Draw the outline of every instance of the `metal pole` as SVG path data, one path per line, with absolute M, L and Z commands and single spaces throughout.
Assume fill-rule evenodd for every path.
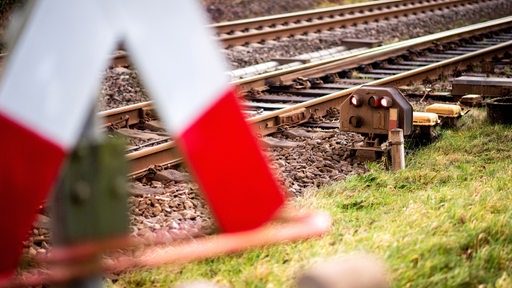
M 50 202 L 49 208 L 52 221 L 52 241 L 55 246 L 63 249 L 82 244 L 89 244 L 110 238 L 128 234 L 129 226 L 126 181 L 126 161 L 124 157 L 125 145 L 118 140 L 107 137 L 101 133 L 95 111 L 91 109 L 90 116 L 83 130 L 79 142 L 69 156 Z M 91 270 L 91 275 L 86 276 L 55 286 L 59 288 L 104 288 L 99 259 L 103 251 L 99 249 L 77 259 L 64 260 L 60 265 L 65 265 L 72 269 L 87 271 Z
M 392 146 L 391 151 L 392 166 L 392 170 L 395 171 L 405 168 L 405 162 L 404 141 L 403 130 L 398 128 L 390 130 L 390 141 Z

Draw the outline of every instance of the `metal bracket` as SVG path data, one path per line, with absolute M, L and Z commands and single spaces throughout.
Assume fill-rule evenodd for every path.
M 125 145 L 121 140 L 108 137 L 103 143 L 80 142 L 69 157 L 51 201 L 50 208 L 52 215 L 53 240 L 56 245 L 71 245 L 80 242 L 102 239 L 127 233 L 129 225 L 127 200 L 126 176 L 128 171 L 124 153 Z

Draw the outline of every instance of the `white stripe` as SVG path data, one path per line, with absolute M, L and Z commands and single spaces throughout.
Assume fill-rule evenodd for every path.
M 199 2 L 190 0 L 155 0 L 151 1 L 129 0 L 92 1 L 46 0 L 37 2 L 34 12 L 10 57 L 5 76 L 0 92 L 0 111 L 19 123 L 26 126 L 66 149 L 74 145 L 81 132 L 83 124 L 89 113 L 100 82 L 99 71 L 107 65 L 110 53 L 116 41 L 116 32 L 122 31 L 128 50 L 156 104 L 160 114 L 171 131 L 179 134 L 216 101 L 227 88 L 228 78 L 223 71 L 227 70 L 216 43 L 206 27 L 207 22 Z
M 69 149 L 75 143 L 81 132 L 83 124 L 91 110 L 100 82 L 100 70 L 107 67 L 109 55 L 115 44 L 115 32 L 104 11 L 96 1 L 43 0 L 37 3 L 14 50 L 10 53 L 8 63 L 0 90 L 0 111 L 16 122 L 23 125 L 65 149 Z
M 126 32 L 127 48 L 141 76 L 157 106 L 157 110 L 169 129 L 175 133 L 179 134 L 201 115 L 201 111 L 209 108 L 227 89 L 226 64 L 220 54 L 220 48 L 214 40 L 212 35 L 206 27 L 207 23 L 202 6 L 195 0 L 158 0 L 152 1 L 124 0 L 122 5 L 125 18 L 124 28 Z

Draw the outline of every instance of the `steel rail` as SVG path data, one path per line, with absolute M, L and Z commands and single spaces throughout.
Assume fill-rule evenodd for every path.
M 232 33 L 236 31 L 241 31 L 245 29 L 260 29 L 261 27 L 275 25 L 280 25 L 297 21 L 309 21 L 315 18 L 331 18 L 346 15 L 351 15 L 357 13 L 361 13 L 365 10 L 375 10 L 390 9 L 411 2 L 417 2 L 422 1 L 382 0 L 380 1 L 376 1 L 345 5 L 333 7 L 303 11 L 260 17 L 213 24 L 209 26 L 220 34 Z
M 137 124 L 142 120 L 147 117 L 150 112 L 153 106 L 151 101 L 148 101 L 127 106 L 104 111 L 98 113 L 98 116 L 103 119 L 104 127 L 122 128 Z
M 138 151 L 127 154 L 127 158 L 129 162 L 129 176 L 135 178 L 144 175 L 149 167 L 155 166 L 155 163 L 158 163 L 158 165 L 163 167 L 176 165 L 182 162 L 182 156 L 176 146 L 176 141 L 172 141 L 155 146 Z
M 211 27 L 218 31 L 218 38 L 226 48 L 228 47 L 293 36 L 347 27 L 403 17 L 454 8 L 466 5 L 489 2 L 491 0 L 432 0 L 428 1 L 418 0 L 409 0 L 405 1 L 379 1 L 355 5 L 339 6 L 340 7 L 285 14 L 269 17 L 258 18 L 212 25 Z

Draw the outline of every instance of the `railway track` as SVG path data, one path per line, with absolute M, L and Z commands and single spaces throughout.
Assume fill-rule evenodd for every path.
M 379 85 L 408 86 L 434 79 L 448 79 L 454 75 L 461 75 L 467 68 L 475 63 L 489 62 L 494 58 L 510 57 L 512 41 L 512 16 L 479 24 L 361 51 L 340 57 L 302 65 L 233 82 L 243 95 L 242 104 L 248 120 L 259 136 L 269 135 L 283 127 L 288 127 L 312 121 L 337 113 L 337 108 L 345 98 L 361 85 Z M 181 161 L 181 157 L 172 139 L 168 138 L 159 124 L 151 102 L 147 102 L 99 113 L 105 120 L 105 126 L 129 137 L 152 139 L 139 145 L 135 145 L 127 156 L 131 163 L 130 175 L 135 178 L 144 175 L 149 167 L 154 165 L 173 166 Z M 145 132 L 126 128 L 137 126 L 145 130 Z
M 463 6 L 487 2 L 489 0 L 409 0 L 403 1 L 387 0 L 367 3 L 335 7 L 304 12 L 300 12 L 260 18 L 216 24 L 211 26 L 217 31 L 217 36 L 225 48 L 287 37 L 347 27 L 410 16 L 451 9 Z

